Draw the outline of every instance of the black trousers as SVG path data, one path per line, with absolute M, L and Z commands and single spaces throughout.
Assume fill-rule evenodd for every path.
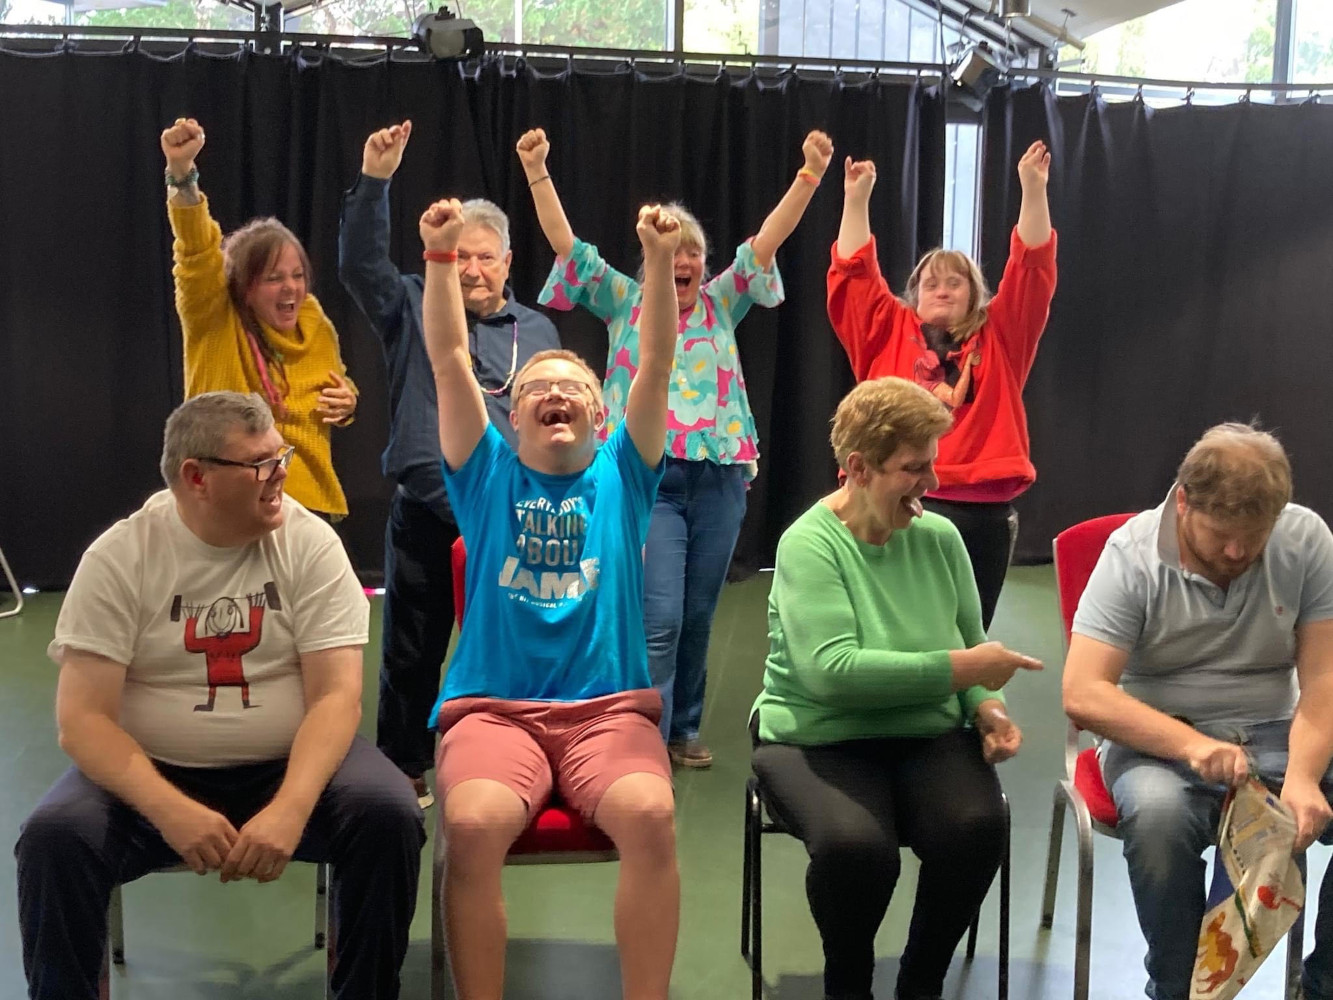
M 922 502 L 925 508 L 949 519 L 959 530 L 968 553 L 981 599 L 983 628 L 989 630 L 1007 572 L 1017 531 L 1017 514 L 1010 503 L 978 503 L 947 501 L 924 498 Z
M 460 531 L 443 508 L 427 504 L 398 489 L 392 501 L 385 536 L 385 599 L 382 618 L 382 651 L 377 722 L 377 744 L 382 752 L 409 777 L 418 778 L 433 766 L 434 736 L 426 724 L 439 692 L 441 673 L 454 622 L 454 599 L 450 550 Z
M 1004 852 L 1005 820 L 1001 789 L 994 768 L 983 760 L 977 731 L 958 728 L 938 737 L 866 739 L 819 746 L 761 743 L 754 749 L 753 766 L 769 809 L 806 847 L 810 857 L 806 880 L 808 903 L 822 939 L 825 958 L 824 991 L 827 998 L 867 1000 L 871 995 L 874 966 L 874 939 L 892 897 L 901 870 L 900 847 L 910 847 L 921 861 L 916 899 L 897 984 L 898 1000 L 938 997 L 954 951 L 989 889 Z
M 181 861 L 154 826 L 126 804 L 72 767 L 53 785 L 24 824 L 16 847 L 19 912 L 25 972 L 32 1000 L 95 1000 L 108 932 L 107 915 L 112 888 Z M 339 1000 L 395 1000 L 399 994 L 399 977 L 416 903 L 421 848 L 426 840 L 422 815 L 411 788 L 367 741 L 358 736 L 319 799 L 294 856 L 298 861 L 331 863 L 332 902 L 338 926 L 332 993 Z M 184 793 L 223 814 L 238 829 L 273 798 L 286 773 L 286 759 L 226 768 L 187 768 L 158 763 L 159 772 Z

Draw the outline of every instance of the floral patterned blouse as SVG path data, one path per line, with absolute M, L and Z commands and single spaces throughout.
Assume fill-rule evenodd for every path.
M 666 454 L 674 458 L 747 465 L 746 480 L 754 478 L 758 456 L 758 437 L 746 392 L 734 330 L 753 304 L 774 308 L 783 301 L 785 291 L 775 262 L 767 271 L 759 267 L 750 243 L 739 245 L 732 265 L 703 284 L 693 310 L 682 313 L 669 391 Z M 608 266 L 595 246 L 576 239 L 569 258 L 557 258 L 538 301 L 565 312 L 580 304 L 607 324 L 609 336 L 608 361 L 603 393 L 609 414 L 603 433 L 610 434 L 623 419 L 630 384 L 639 366 L 639 318 L 642 296 L 640 283 Z

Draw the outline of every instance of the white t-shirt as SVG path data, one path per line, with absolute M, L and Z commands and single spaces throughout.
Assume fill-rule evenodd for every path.
M 285 495 L 283 525 L 257 542 L 232 549 L 205 544 L 181 521 L 173 495 L 165 490 L 152 496 L 139 511 L 109 528 L 85 552 L 63 603 L 48 654 L 59 664 L 68 648 L 95 653 L 127 666 L 119 722 L 153 759 L 184 766 L 219 767 L 286 758 L 305 712 L 300 655 L 343 646 L 363 646 L 368 640 L 369 606 L 339 538 L 329 525 Z

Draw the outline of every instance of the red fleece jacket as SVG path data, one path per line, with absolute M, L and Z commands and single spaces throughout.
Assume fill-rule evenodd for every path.
M 973 368 L 971 400 L 954 409 L 954 425 L 940 440 L 936 469 L 941 493 L 958 500 L 975 490 L 978 499 L 1005 500 L 1021 494 L 1035 479 L 1022 394 L 1049 312 L 1057 278 L 1055 234 L 1041 247 L 1026 247 L 1014 230 L 1004 276 L 988 308 L 987 320 L 969 344 L 980 353 L 980 362 Z M 928 350 L 918 314 L 892 294 L 879 269 L 874 238 L 847 258 L 839 258 L 835 241 L 827 281 L 829 318 L 847 353 L 857 381 L 892 375 L 919 382 L 916 373 L 935 364 L 918 365 Z

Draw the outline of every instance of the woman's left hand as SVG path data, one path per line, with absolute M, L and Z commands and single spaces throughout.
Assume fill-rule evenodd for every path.
M 804 167 L 813 173 L 821 179 L 829 167 L 834 151 L 834 146 L 829 136 L 822 131 L 814 130 L 809 133 L 803 143 L 802 150 L 805 160 Z
M 321 415 L 325 424 L 338 424 L 346 421 L 354 414 L 357 404 L 357 397 L 345 378 L 334 371 L 329 371 L 331 384 L 321 389 L 317 413 Z
M 1022 743 L 1022 734 L 1020 729 L 1008 716 L 1003 703 L 996 699 L 989 699 L 978 706 L 975 718 L 975 724 L 982 737 L 983 756 L 987 763 L 995 764 L 1014 757 L 1018 752 Z

